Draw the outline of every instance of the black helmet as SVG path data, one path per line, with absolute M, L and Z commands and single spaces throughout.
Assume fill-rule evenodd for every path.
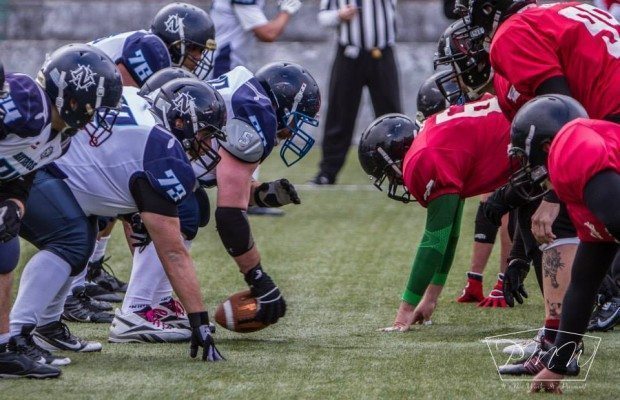
M 419 123 L 422 123 L 425 119 L 446 109 L 452 104 L 457 104 L 462 103 L 460 96 L 455 98 L 450 102 L 438 87 L 438 81 L 443 79 L 446 75 L 451 74 L 451 71 L 444 70 L 435 73 L 425 80 L 418 91 L 417 98 L 417 114 L 416 118 Z M 449 90 L 454 92 L 458 92 L 458 85 L 453 81 L 451 81 L 453 88 Z
M 58 49 L 48 56 L 37 77 L 37 81 L 47 94 L 63 120 L 72 129 L 64 132 L 68 134 L 74 133 L 79 129 L 85 129 L 91 138 L 90 142 L 91 146 L 99 146 L 111 135 L 122 93 L 122 83 L 120 74 L 113 61 L 102 51 L 92 46 L 84 44 L 69 44 Z
M 298 64 L 287 62 L 274 62 L 264 66 L 255 74 L 255 78 L 260 82 L 276 109 L 276 115 L 278 124 L 277 130 L 288 128 L 292 134 L 283 144 L 279 154 L 287 166 L 291 166 L 305 156 L 314 144 L 312 136 L 303 130 L 303 125 L 307 124 L 317 127 L 319 121 L 315 118 L 320 108 L 321 99 L 318 85 L 310 73 Z M 294 156 L 289 160 L 286 154 L 288 149 Z
M 153 74 L 142 86 L 138 92 L 138 95 L 144 97 L 148 96 L 154 98 L 157 93 L 153 93 L 166 83 L 174 79 L 183 78 L 191 78 L 198 79 L 195 75 L 186 69 L 178 67 L 169 67 L 160 70 Z
M 174 66 L 182 66 L 188 57 L 195 65 L 193 72 L 199 79 L 205 79 L 212 69 L 214 52 L 216 48 L 215 37 L 215 26 L 209 15 L 203 10 L 193 5 L 185 3 L 172 3 L 162 8 L 155 16 L 151 26 L 151 32 L 160 37 L 168 47 Z M 190 51 L 197 48 L 202 52 L 200 59 L 191 56 Z
M 492 81 L 493 75 L 488 53 L 481 44 L 483 39 L 483 34 L 480 28 L 468 24 L 468 19 L 464 18 L 453 23 L 445 30 L 438 42 L 438 48 L 434 60 L 434 66 L 447 65 L 452 69 L 452 74 L 447 74 L 437 80 L 437 85 L 448 100 L 466 95 L 469 100 L 475 100 L 481 97 L 483 89 Z M 453 86 L 454 81 L 459 86 Z
M 492 38 L 498 26 L 510 16 L 514 14 L 525 6 L 536 3 L 536 0 L 469 0 L 469 16 L 471 20 L 471 24 L 484 29 L 484 35 Z
M 222 141 L 226 141 L 226 136 L 222 129 L 227 122 L 226 106 L 222 96 L 209 84 L 194 78 L 179 78 L 164 84 L 155 98 L 151 110 L 158 124 L 163 126 L 173 134 L 181 143 L 192 160 L 197 160 L 208 172 L 216 166 L 220 159 L 216 151 L 208 144 L 212 138 Z
M 402 162 L 406 154 L 419 130 L 418 124 L 405 115 L 395 113 L 384 115 L 378 118 L 369 125 L 363 133 L 359 142 L 358 155 L 360 163 L 364 171 L 374 179 L 374 184 L 379 190 L 383 190 L 381 187 L 386 178 L 388 179 L 388 197 L 407 203 L 411 200 L 411 195 L 404 186 L 402 170 Z M 403 194 L 397 194 L 399 186 L 403 186 Z
M 546 167 L 548 154 L 544 149 L 544 144 L 550 144 L 557 133 L 569 122 L 578 118 L 588 118 L 587 112 L 579 102 L 571 97 L 555 94 L 536 97 L 523 105 L 514 117 L 511 127 L 511 145 L 509 151 L 510 158 L 517 160 L 521 168 L 512 175 L 511 180 L 512 185 L 517 188 L 520 196 L 529 200 L 537 199 L 545 192 L 540 190 L 540 185 L 546 178 L 548 173 Z M 537 194 L 532 195 L 533 191 Z

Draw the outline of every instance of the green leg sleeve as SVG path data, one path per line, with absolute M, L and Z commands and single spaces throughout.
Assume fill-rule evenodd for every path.
M 448 270 L 454 256 L 454 248 L 450 249 L 450 242 L 454 242 L 452 247 L 456 247 L 458 236 L 463 203 L 458 195 L 444 195 L 430 202 L 428 206 L 425 231 L 412 265 L 411 271 L 407 285 L 401 299 L 412 305 L 417 305 L 421 299 L 428 285 L 437 271 L 442 270 L 444 265 L 448 265 Z
M 459 239 L 461 222 L 464 204 L 464 200 L 461 200 L 450 236 L 447 248 L 442 265 L 438 270 L 436 270 L 431 281 L 432 284 L 444 286 L 446 281 L 454 259 L 456 247 Z

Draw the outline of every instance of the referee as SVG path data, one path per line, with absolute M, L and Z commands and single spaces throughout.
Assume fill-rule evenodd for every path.
M 356 118 L 364 86 L 368 87 L 376 117 L 389 113 L 401 112 L 401 106 L 398 73 L 394 56 L 396 0 L 321 0 L 321 6 L 318 16 L 319 24 L 328 27 L 337 27 L 338 45 L 335 59 L 332 67 L 328 98 L 328 104 L 322 148 L 323 154 L 318 173 L 310 182 L 319 185 L 330 185 L 335 183 L 336 177 L 343 165 L 351 143 Z

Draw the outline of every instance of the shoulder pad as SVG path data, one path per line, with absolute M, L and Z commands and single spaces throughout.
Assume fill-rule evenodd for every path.
M 221 146 L 225 148 L 230 153 L 237 158 L 245 162 L 254 163 L 261 160 L 265 149 L 265 144 L 261 135 L 257 132 L 253 126 L 237 118 L 233 118 L 226 124 L 226 132 L 227 138 L 226 142 L 220 142 Z

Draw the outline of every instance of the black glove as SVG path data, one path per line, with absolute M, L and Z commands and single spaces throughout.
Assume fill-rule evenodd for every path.
M 527 203 L 527 201 L 518 195 L 510 183 L 508 183 L 495 191 L 482 205 L 482 210 L 486 218 L 498 227 L 501 226 L 501 218 L 507 213 Z
M 212 336 L 213 330 L 209 323 L 208 313 L 206 312 L 188 313 L 189 322 L 192 329 L 192 334 L 190 346 L 190 357 L 194 359 L 197 355 L 199 346 L 203 348 L 202 359 L 204 361 L 220 361 L 225 359 L 216 347 Z
M 130 223 L 132 231 L 130 238 L 134 240 L 132 244 L 133 248 L 138 248 L 138 252 L 143 252 L 147 245 L 151 243 L 152 240 L 141 218 L 139 213 L 133 213 L 130 218 Z
M 255 319 L 267 324 L 271 324 L 276 323 L 278 319 L 284 316 L 286 311 L 286 303 L 279 289 L 274 283 L 272 279 L 262 269 L 260 264 L 247 272 L 244 277 L 246 282 L 250 288 L 252 296 L 256 298 L 258 303 L 258 311 Z
M 530 263 L 521 259 L 514 259 L 510 261 L 504 274 L 503 292 L 506 303 L 509 307 L 514 307 L 514 300 L 516 299 L 519 304 L 523 304 L 523 297 L 527 298 L 528 296 L 523 283 L 530 269 Z
M 21 218 L 21 212 L 18 205 L 13 200 L 7 200 L 0 202 L 0 243 L 6 242 L 17 236 L 20 230 Z
M 300 204 L 301 202 L 294 186 L 286 179 L 280 179 L 275 181 L 263 183 L 257 187 L 254 192 L 254 200 L 256 204 L 261 207 L 280 207 L 284 205 L 292 203 L 296 204 Z

